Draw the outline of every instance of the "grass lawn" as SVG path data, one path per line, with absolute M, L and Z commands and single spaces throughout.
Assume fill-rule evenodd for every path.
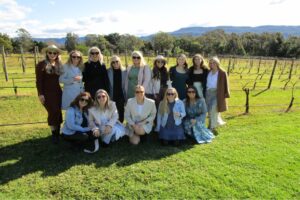
M 62 142 L 57 146 L 52 145 L 48 128 L 43 124 L 31 126 L 5 127 L 0 129 L 0 199 L 8 199 L 73 198 L 77 199 L 88 198 L 106 198 L 146 199 L 218 198 L 300 199 L 299 183 L 300 179 L 300 136 L 300 114 L 295 112 L 285 114 L 280 113 L 226 116 L 227 125 L 219 129 L 220 134 L 211 144 L 197 145 L 190 141 L 179 147 L 162 147 L 155 138 L 154 133 L 148 141 L 137 146 L 131 146 L 125 138 L 93 155 L 88 155 L 81 152 L 72 152 L 66 143 Z

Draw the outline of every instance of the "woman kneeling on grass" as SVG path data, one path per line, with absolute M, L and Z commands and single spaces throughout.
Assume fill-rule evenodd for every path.
M 82 92 L 71 102 L 70 107 L 67 109 L 66 114 L 65 122 L 63 127 L 62 130 L 63 135 L 62 135 L 65 140 L 71 142 L 76 148 L 80 147 L 90 139 L 96 141 L 94 140 L 98 141 L 98 137 L 93 134 L 91 130 L 88 126 L 88 109 L 92 106 L 93 102 L 91 97 L 89 93 L 87 92 Z M 96 145 L 95 150 L 97 151 L 100 145 Z
M 96 92 L 95 97 L 95 103 L 93 107 L 89 109 L 89 125 L 92 130 L 94 135 L 96 136 L 100 136 L 101 137 L 103 142 L 103 146 L 108 146 L 109 143 L 117 140 L 123 136 L 125 135 L 125 127 L 118 120 L 119 117 L 117 109 L 115 102 L 111 101 L 108 94 L 105 90 L 101 89 L 100 89 Z
M 182 120 L 185 116 L 186 114 L 183 102 L 178 98 L 178 94 L 175 88 L 168 88 L 165 93 L 163 100 L 160 103 L 158 111 L 156 131 L 160 132 L 159 133 L 159 139 L 161 140 L 162 144 L 163 145 L 167 145 L 170 141 L 174 142 L 174 145 L 179 145 L 181 140 L 185 140 L 184 130 L 183 129 L 182 124 Z
M 153 122 L 155 118 L 156 114 L 156 108 L 154 100 L 145 97 L 145 90 L 143 86 L 139 85 L 138 84 L 135 88 L 135 97 L 129 99 L 125 108 L 125 115 L 124 115 L 127 122 L 127 127 L 129 139 L 131 143 L 136 145 L 139 144 L 141 136 L 145 136 L 151 132 L 153 126 Z
M 185 133 L 195 139 L 197 143 L 201 144 L 204 143 L 209 143 L 214 137 L 213 133 L 208 129 L 205 126 L 205 121 L 207 109 L 206 104 L 204 98 L 199 96 L 198 92 L 195 86 L 189 86 L 187 89 L 187 95 L 185 101 L 184 99 L 186 114 L 186 116 L 184 120 L 184 125 Z

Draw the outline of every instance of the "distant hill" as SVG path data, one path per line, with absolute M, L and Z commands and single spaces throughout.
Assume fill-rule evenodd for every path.
M 215 30 L 220 29 L 224 30 L 227 33 L 235 33 L 240 34 L 248 32 L 257 33 L 259 34 L 265 32 L 275 33 L 278 32 L 282 33 L 284 37 L 287 37 L 291 35 L 296 36 L 300 36 L 300 26 L 275 26 L 268 25 L 264 26 L 259 26 L 255 27 L 245 26 L 226 26 L 204 27 L 190 27 L 182 28 L 178 30 L 171 32 L 168 33 L 175 36 L 189 35 L 194 36 L 199 36 L 211 31 Z M 66 39 L 64 38 L 34 38 L 32 39 L 38 41 L 47 42 L 52 41 L 58 44 L 62 45 L 64 44 Z M 154 35 L 147 35 L 149 36 L 145 36 L 139 37 L 144 40 L 149 40 Z M 79 37 L 79 41 L 81 42 L 85 40 L 85 37 Z

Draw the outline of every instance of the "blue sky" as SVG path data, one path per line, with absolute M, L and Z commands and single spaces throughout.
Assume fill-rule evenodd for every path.
M 274 25 L 300 25 L 300 0 L 190 0 L 153 0 L 149 1 L 137 0 L 44 0 L 0 0 L 0 32 L 15 36 L 15 31 L 19 28 L 24 28 L 31 33 L 32 37 L 64 37 L 67 32 L 72 32 L 82 36 L 89 34 L 107 34 L 115 32 L 122 34 L 128 33 L 139 36 L 155 33 L 159 31 L 168 32 L 177 30 L 182 27 L 199 26 L 217 26 L 222 25 L 245 26 Z

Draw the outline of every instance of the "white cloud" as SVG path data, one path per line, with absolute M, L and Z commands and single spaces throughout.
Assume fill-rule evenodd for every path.
M 268 4 L 271 5 L 275 5 L 284 3 L 286 0 L 273 0 Z
M 17 20 L 24 19 L 26 16 L 31 10 L 31 8 L 19 5 L 15 0 L 0 0 L 0 19 L 3 20 L 13 21 Z

